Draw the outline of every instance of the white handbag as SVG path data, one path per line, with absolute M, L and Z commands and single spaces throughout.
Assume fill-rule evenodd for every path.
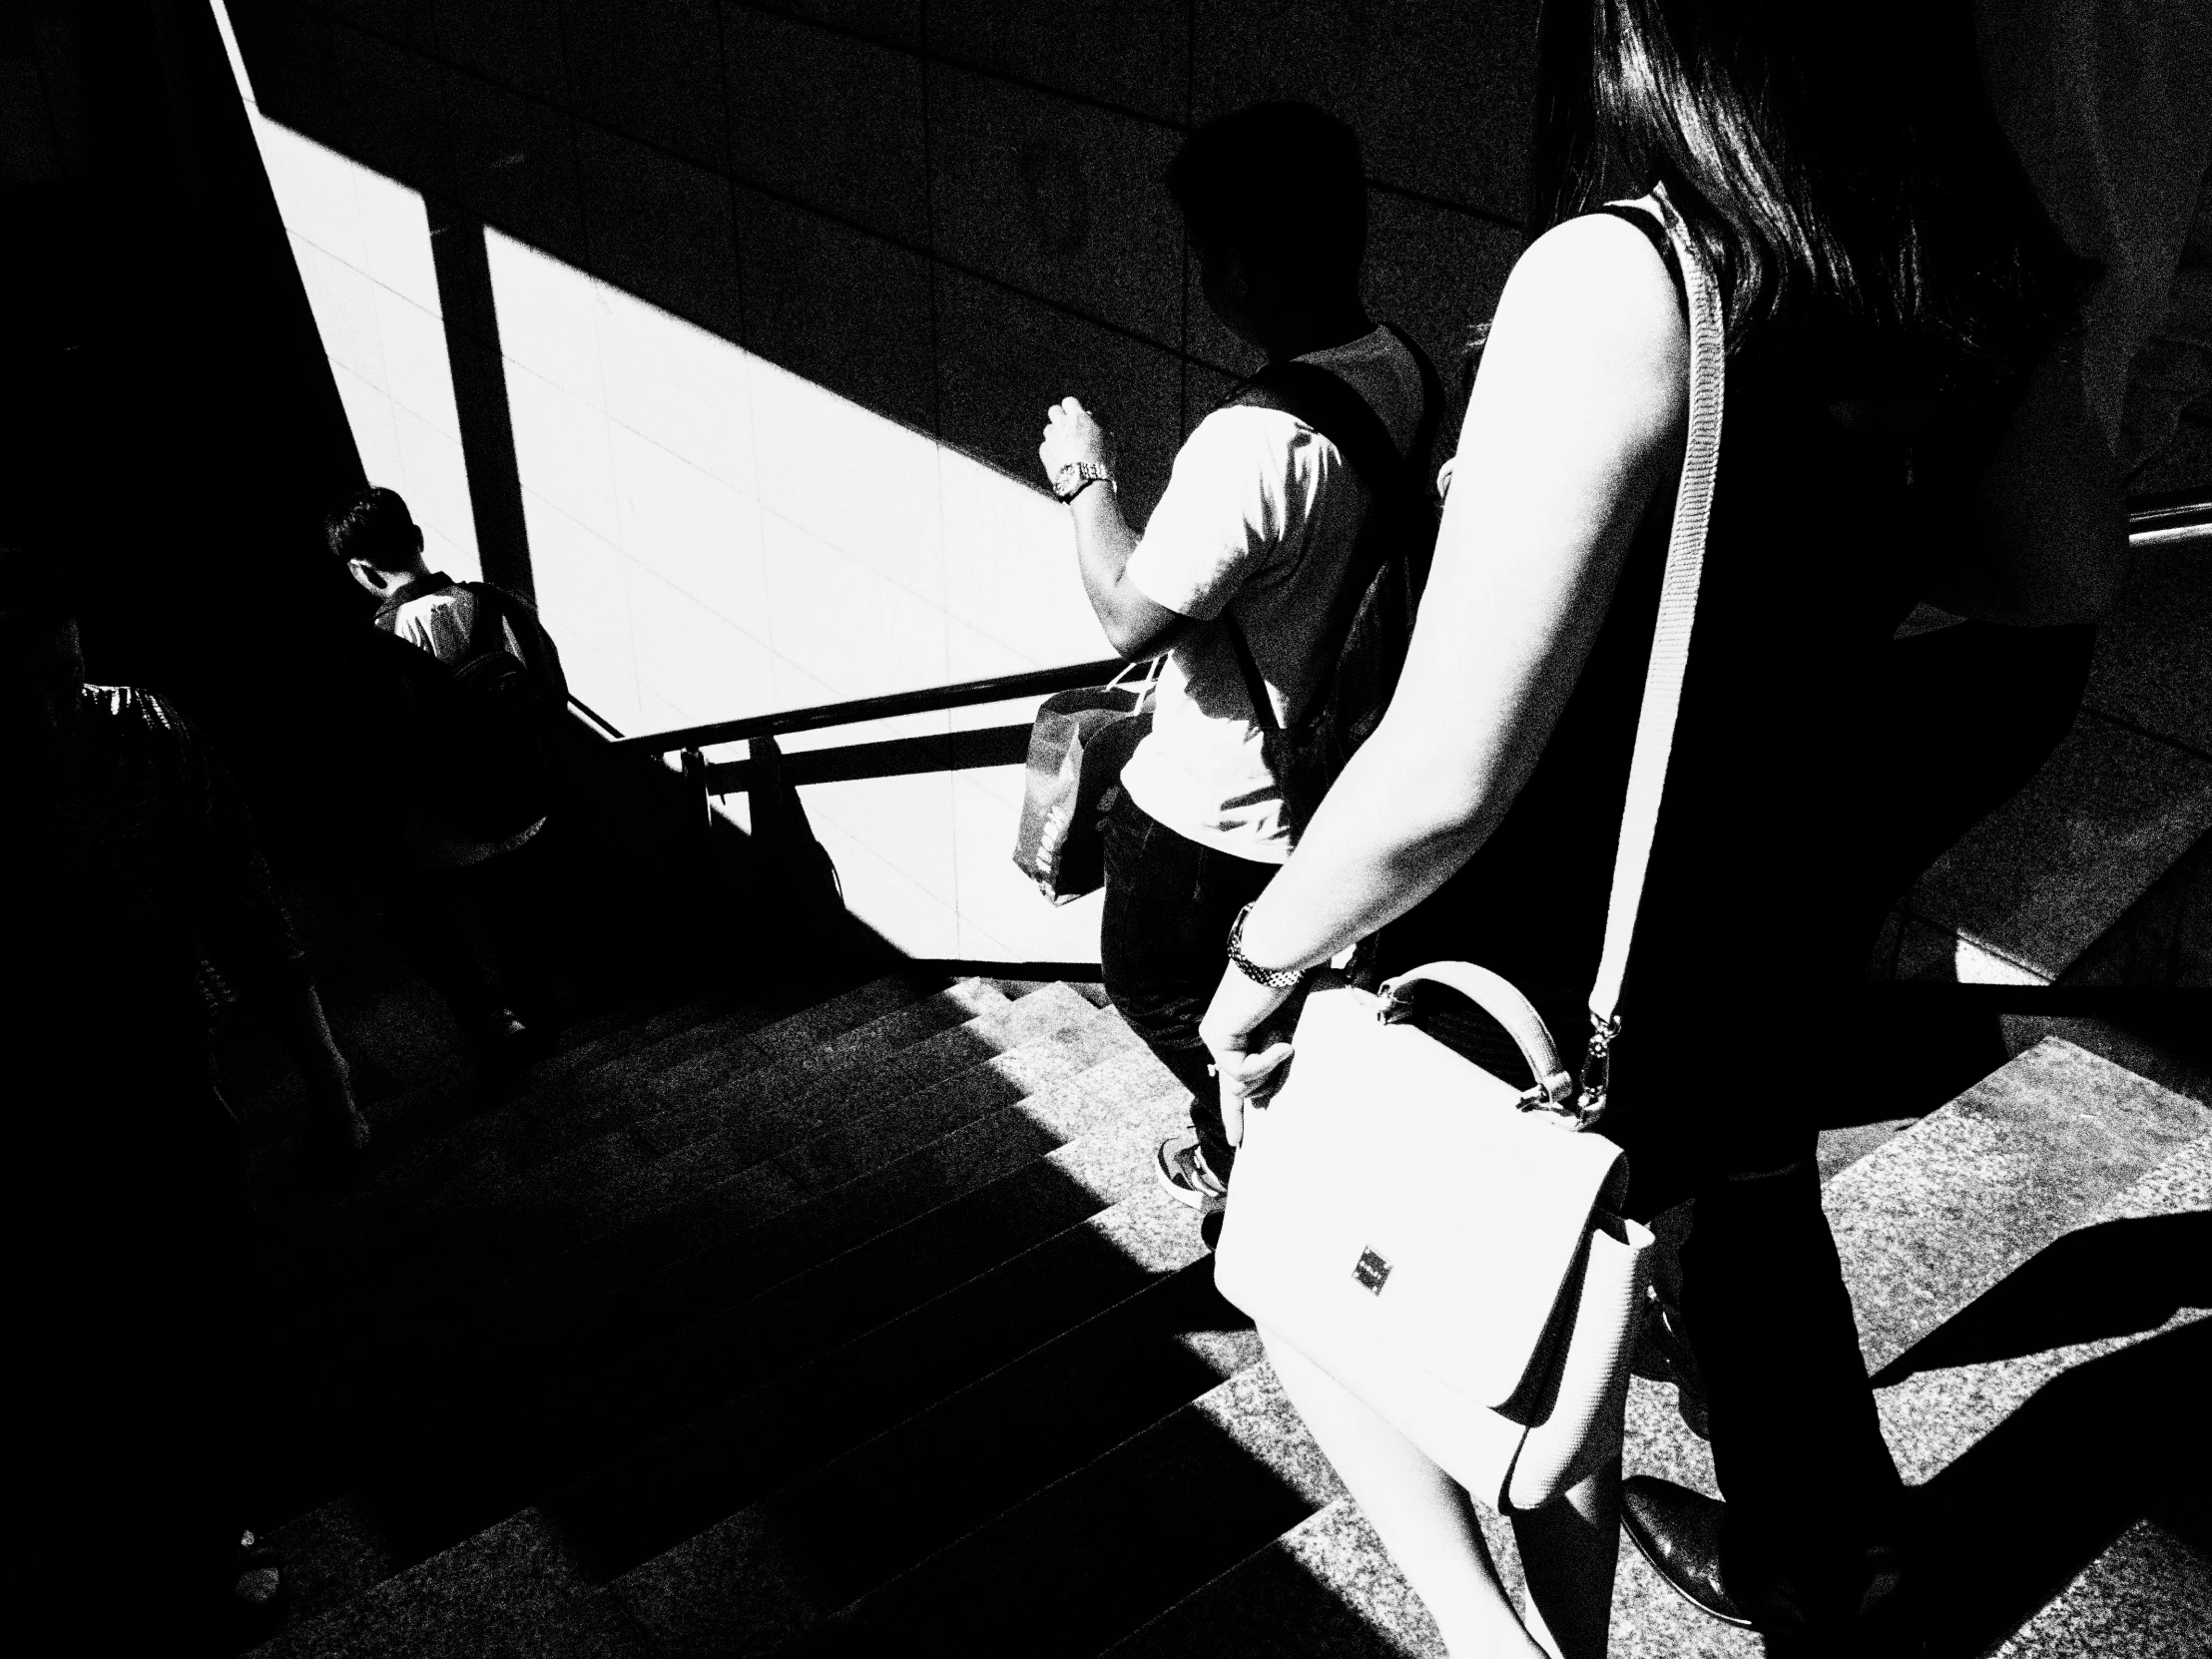
M 1392 1424 L 1472 1494 L 1502 1512 L 1547 1504 L 1618 1449 L 1634 1321 L 1643 1303 L 1651 1232 L 1619 1216 L 1629 1174 L 1621 1149 L 1593 1130 L 1603 1112 L 1622 980 L 1653 839 L 1696 605 L 1720 434 L 1723 334 L 1711 279 L 1663 192 L 1653 196 L 1684 277 L 1690 320 L 1688 435 L 1652 654 L 1645 681 L 1600 963 L 1591 999 L 1592 1035 L 1579 1091 L 1536 1010 L 1501 976 L 1466 962 L 1431 963 L 1368 993 L 1338 977 L 1318 974 L 1297 1023 L 1290 1071 L 1271 1103 L 1248 1112 L 1215 1264 L 1217 1287 L 1274 1341 L 1288 1344 Z M 1401 992 L 1420 980 L 1448 984 L 1482 1007 L 1514 1040 L 1538 1082 L 1525 1092 L 1485 1071 L 1402 1020 Z

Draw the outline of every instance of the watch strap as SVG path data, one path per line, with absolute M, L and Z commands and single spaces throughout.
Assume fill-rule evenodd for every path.
M 1228 957 L 1239 971 L 1254 982 L 1271 989 L 1286 989 L 1294 987 L 1304 979 L 1307 969 L 1269 969 L 1258 966 L 1245 955 L 1241 943 L 1242 932 L 1252 904 L 1248 903 L 1237 912 L 1228 935 Z

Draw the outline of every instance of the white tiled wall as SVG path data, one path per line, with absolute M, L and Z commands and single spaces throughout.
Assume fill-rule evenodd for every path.
M 517 242 L 486 233 L 537 596 L 579 698 L 630 734 L 1108 656 L 1077 579 L 1066 516 L 1043 494 Z M 472 579 L 479 571 L 423 203 L 415 193 L 261 117 L 234 49 L 234 64 L 369 478 L 401 490 L 424 528 L 434 564 Z M 837 863 L 848 906 L 896 945 L 915 956 L 1095 960 L 1098 898 L 1053 908 L 1009 862 L 1022 787 L 1019 767 L 812 786 L 803 793 L 813 827 Z M 1033 700 L 793 737 L 787 752 L 1027 720 Z M 725 809 L 744 826 L 744 801 Z
M 464 580 L 481 576 L 424 207 L 419 194 L 263 117 L 234 48 L 232 64 L 368 478 L 403 494 L 423 533 L 432 566 Z
M 495 232 L 487 240 L 539 597 L 579 695 L 624 731 L 642 732 L 1098 658 L 1107 654 L 1076 577 L 1065 516 L 1042 494 Z M 1010 865 L 1021 784 L 1019 768 L 809 786 L 803 793 L 813 827 L 837 863 L 849 907 L 910 954 L 995 959 L 1095 959 L 1097 899 L 1055 910 Z M 1027 719 L 1032 701 L 792 737 L 786 752 Z M 743 800 L 726 809 L 743 826 Z

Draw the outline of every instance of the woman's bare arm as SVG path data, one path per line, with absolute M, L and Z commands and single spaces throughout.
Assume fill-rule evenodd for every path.
M 1678 462 L 1686 397 L 1686 332 L 1672 280 L 1646 239 L 1609 216 L 1561 225 L 1528 250 L 1507 284 L 1465 423 L 1435 560 L 1401 682 L 1385 720 L 1337 784 L 1245 927 L 1244 950 L 1266 966 L 1317 964 L 1411 907 L 1463 864 L 1493 830 L 1531 774 L 1603 621 L 1628 541 L 1653 491 Z

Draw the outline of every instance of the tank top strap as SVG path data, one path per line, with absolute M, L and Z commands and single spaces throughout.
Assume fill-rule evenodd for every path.
M 1687 291 L 1676 252 L 1658 215 L 1640 203 L 1606 203 L 1595 209 L 1594 213 L 1617 218 L 1634 227 L 1649 241 L 1664 264 L 1687 316 Z

